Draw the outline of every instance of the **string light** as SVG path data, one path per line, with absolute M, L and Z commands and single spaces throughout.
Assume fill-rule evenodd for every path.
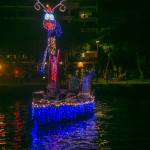
M 38 127 L 36 121 L 34 123 L 30 133 L 31 133 L 32 137 L 32 145 L 33 149 L 40 149 L 44 148 L 53 149 L 61 149 L 61 150 L 65 149 L 69 149 L 65 147 L 70 147 L 70 149 L 79 149 L 96 149 L 97 145 L 96 146 L 95 142 L 98 138 L 99 133 L 97 132 L 99 131 L 96 122 L 95 123 L 96 116 L 92 115 L 91 118 L 92 119 L 87 119 L 70 122 L 65 123 L 61 124 L 55 124 L 50 126 L 46 126 L 39 128 Z
M 56 98 L 50 100 L 46 97 L 44 97 L 44 91 L 40 91 L 38 92 L 34 92 L 34 94 L 42 94 L 44 98 L 36 99 L 38 98 L 33 98 L 32 106 L 32 110 L 33 116 L 35 116 L 38 124 L 44 124 L 53 123 L 75 119 L 83 117 L 88 116 L 93 113 L 95 105 L 95 98 L 93 94 L 94 93 L 79 93 L 78 95 L 69 97 L 59 101 L 55 99 Z M 44 10 L 45 15 L 44 16 L 43 22 L 43 26 L 47 31 L 48 35 L 47 40 L 47 47 L 44 52 L 41 68 L 41 71 L 44 72 L 46 59 L 47 55 L 48 55 L 51 68 L 50 69 L 51 81 L 55 81 L 53 82 L 56 83 L 57 77 L 57 68 L 60 52 L 59 54 L 59 49 L 57 52 L 56 43 L 56 37 L 60 37 L 61 33 L 62 35 L 61 27 L 57 21 L 55 20 L 54 13 L 53 15 L 54 11 L 58 6 L 61 12 L 63 12 L 66 10 L 66 6 L 62 3 L 66 1 L 67 0 L 61 0 L 56 6 L 52 8 L 48 5 L 45 6 L 38 0 L 37 1 L 34 6 L 36 10 L 40 10 L 42 6 Z
M 94 102 L 95 97 L 90 93 L 81 93 L 76 96 L 73 96 L 60 101 L 44 99 L 44 98 L 37 101 L 36 99 L 33 100 L 32 105 L 33 112 L 36 117 L 36 120 L 38 124 L 43 124 L 54 123 L 64 121 L 71 120 L 79 118 L 88 116 L 93 113 L 95 105 L 95 100 Z M 86 96 L 86 100 L 82 98 Z M 78 98 L 78 102 L 77 100 Z M 41 92 L 42 94 L 42 91 Z
M 54 36 L 60 37 L 61 33 L 62 35 L 61 27 L 57 21 L 55 19 L 54 14 L 53 14 L 55 9 L 58 7 L 61 12 L 64 12 L 66 9 L 65 5 L 62 3 L 66 1 L 67 0 L 61 0 L 56 6 L 52 8 L 48 5 L 44 6 L 40 1 L 41 0 L 37 0 L 37 1 L 34 6 L 34 7 L 36 10 L 40 10 L 41 8 L 41 6 L 44 10 L 44 12 L 43 27 L 47 30 L 48 34 L 48 45 L 44 52 L 44 53 L 40 69 L 41 72 L 44 73 L 45 67 L 45 65 L 47 54 L 49 54 L 51 60 L 49 60 L 51 63 L 51 70 L 50 68 L 51 74 L 51 80 L 56 82 L 57 76 L 57 71 L 58 57 L 54 55 L 56 55 L 56 37 Z
M 44 51 L 44 53 L 41 65 L 40 70 L 41 73 L 44 73 L 46 61 L 47 53 L 47 47 Z

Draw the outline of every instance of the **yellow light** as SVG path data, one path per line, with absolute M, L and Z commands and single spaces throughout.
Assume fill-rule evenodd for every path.
M 85 16 L 85 14 L 83 12 L 81 15 L 81 18 L 84 18 Z
M 77 66 L 79 67 L 83 67 L 83 62 L 78 62 Z

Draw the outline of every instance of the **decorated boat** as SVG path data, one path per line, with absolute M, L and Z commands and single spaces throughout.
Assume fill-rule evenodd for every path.
M 39 0 L 35 3 L 35 9 L 40 11 L 41 7 L 44 9 L 44 15 L 43 26 L 47 31 L 48 37 L 47 42 L 47 46 L 44 52 L 41 68 L 40 67 L 41 72 L 44 72 L 45 68 L 46 61 L 48 60 L 48 84 L 45 91 L 36 91 L 32 93 L 33 100 L 32 101 L 32 116 L 36 121 L 38 125 L 42 125 L 55 123 L 73 120 L 78 119 L 85 117 L 87 117 L 93 114 L 95 105 L 95 100 L 94 91 L 91 92 L 91 87 L 94 71 L 93 67 L 91 70 L 88 74 L 84 72 L 84 76 L 82 82 L 80 83 L 78 79 L 74 76 L 69 80 L 71 80 L 70 84 L 67 89 L 59 89 L 57 86 L 57 67 L 59 59 L 59 50 L 57 50 L 56 45 L 56 38 L 60 36 L 61 32 L 61 28 L 59 24 L 55 19 L 54 14 L 55 9 L 59 7 L 60 12 L 64 12 L 66 8 L 65 4 L 63 3 L 67 0 L 61 0 L 57 5 L 52 8 L 48 5 L 44 6 Z

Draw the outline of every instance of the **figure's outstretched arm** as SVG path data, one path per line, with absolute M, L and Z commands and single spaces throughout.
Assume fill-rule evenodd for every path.
M 94 73 L 94 69 L 93 67 L 89 73 L 88 77 L 88 81 L 91 82 L 92 82 L 92 80 Z

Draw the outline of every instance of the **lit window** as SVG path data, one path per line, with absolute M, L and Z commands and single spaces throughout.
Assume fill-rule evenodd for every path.
M 84 12 L 82 15 L 81 13 L 81 18 L 86 18 L 83 16 L 85 16 Z
M 84 58 L 85 57 L 85 53 L 82 53 L 81 56 L 82 57 Z
M 92 13 L 90 12 L 84 12 L 83 14 L 83 11 L 80 15 L 80 16 L 82 19 L 86 18 L 90 18 L 88 17 L 92 15 Z
M 9 59 L 10 57 L 10 55 L 8 53 L 6 57 Z

